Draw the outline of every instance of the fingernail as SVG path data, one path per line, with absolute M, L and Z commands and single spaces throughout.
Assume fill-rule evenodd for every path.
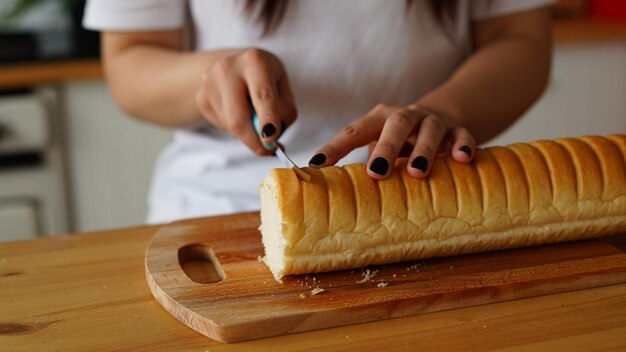
M 384 158 L 383 157 L 379 157 L 374 160 L 370 166 L 370 170 L 380 175 L 385 175 L 387 172 L 389 165 L 388 161 Z
M 265 125 L 264 126 L 262 130 L 262 136 L 263 138 L 267 138 L 275 134 L 276 130 L 275 126 L 273 124 L 269 123 Z
M 320 165 L 324 164 L 326 160 L 326 156 L 322 153 L 318 153 L 310 159 L 309 164 L 310 165 Z
M 470 157 L 472 156 L 472 150 L 469 146 L 465 145 L 461 147 L 460 146 L 460 150 L 466 154 Z
M 411 166 L 416 169 L 420 170 L 422 173 L 426 172 L 428 165 L 428 161 L 426 157 L 422 156 L 418 156 L 412 161 Z

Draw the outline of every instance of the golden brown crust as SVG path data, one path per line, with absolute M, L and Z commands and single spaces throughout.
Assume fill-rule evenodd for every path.
M 525 223 L 529 216 L 529 191 L 524 170 L 518 158 L 512 150 L 502 147 L 494 147 L 484 150 L 492 155 L 503 176 L 507 201 L 507 212 L 511 220 L 511 226 Z
M 283 220 L 281 226 L 281 232 L 286 241 L 291 244 L 296 243 L 307 230 L 303 221 L 303 199 L 301 189 L 301 185 L 295 173 L 289 169 L 273 169 L 268 175 L 267 180 L 275 187 L 274 192 L 276 196 L 276 200 L 267 200 L 274 201 L 278 204 L 279 211 Z M 289 246 L 286 254 L 292 254 L 294 247 Z
M 482 218 L 484 227 L 489 231 L 493 231 L 509 227 L 511 222 L 511 219 L 507 212 L 501 211 L 507 208 L 507 195 L 505 187 L 506 185 L 504 177 L 496 160 L 492 154 L 482 149 L 475 150 L 474 162 L 482 191 L 482 196 L 483 214 Z
M 452 177 L 448 168 L 445 162 L 440 162 L 441 159 L 437 159 L 432 165 L 428 182 L 430 189 L 431 197 L 435 214 L 435 217 L 444 218 L 454 218 L 458 213 L 456 194 Z
M 352 184 L 356 208 L 356 220 L 354 232 L 359 233 L 365 233 L 369 231 L 373 228 L 379 227 L 381 220 L 380 201 L 378 187 L 373 179 L 367 175 L 364 164 L 353 164 L 344 166 Z
M 325 179 L 330 181 L 327 182 L 329 202 L 328 206 L 329 210 L 329 223 L 328 232 L 332 234 L 339 232 L 350 232 L 354 231 L 356 220 L 356 205 L 351 181 L 347 173 L 343 168 L 335 166 L 331 166 L 320 169 L 323 174 Z
M 353 268 L 366 265 L 540 244 L 593 237 L 626 231 L 626 135 L 610 135 L 560 139 L 476 150 L 474 163 L 470 164 L 457 163 L 449 157 L 438 158 L 434 163 L 429 177 L 423 181 L 413 178 L 406 171 L 406 159 L 399 159 L 391 176 L 384 181 L 375 181 L 368 176 L 363 164 L 305 170 L 312 175 L 311 182 L 301 182 L 291 169 L 273 169 L 264 181 L 262 196 L 262 231 L 265 244 L 271 246 L 272 257 L 268 261 L 275 276 Z
M 552 189 L 550 173 L 544 158 L 540 152 L 530 144 L 516 143 L 507 147 L 517 155 L 522 166 L 527 184 L 529 203 L 529 214 L 531 222 L 542 223 L 549 223 L 559 221 L 560 217 L 553 206 L 552 195 Z
M 400 176 L 406 166 L 406 159 L 403 159 L 404 163 L 400 162 L 392 171 L 392 176 L 386 179 L 376 182 L 380 194 L 386 196 L 380 198 L 381 216 L 381 220 L 384 226 L 391 230 L 398 222 L 398 220 L 407 219 L 406 192 L 401 176 Z
M 476 226 L 483 223 L 482 201 L 482 187 L 473 164 L 462 164 L 455 161 L 450 158 L 443 158 L 440 160 L 444 161 L 452 177 L 454 190 L 456 195 L 457 211 L 456 218 L 472 226 Z
M 432 198 L 428 179 L 418 179 L 410 176 L 408 172 L 404 172 L 407 163 L 407 159 L 400 159 L 395 163 L 401 178 L 404 188 L 404 194 L 406 195 L 405 202 L 407 210 L 407 220 L 417 228 L 417 233 L 424 231 L 435 217 Z
M 306 206 L 303 207 L 303 219 L 306 230 L 306 243 L 309 250 L 313 250 L 319 239 L 327 235 L 329 231 L 328 226 L 328 195 L 326 183 L 322 173 L 319 169 L 311 168 L 304 169 L 312 178 L 307 182 L 300 182 L 302 189 L 303 202 Z
M 588 136 L 579 138 L 589 145 L 596 155 L 601 169 L 603 189 L 602 200 L 610 201 L 622 195 L 626 194 L 626 172 L 623 159 L 620 151 L 617 145 L 610 140 L 606 138 L 595 136 Z
M 626 165 L 626 152 L 623 151 L 626 151 L 626 135 L 620 135 L 614 134 L 612 135 L 607 136 L 607 139 L 611 140 L 620 150 L 621 151 L 624 162 Z
M 596 200 L 600 198 L 602 191 L 602 185 L 600 169 L 597 158 L 589 146 L 579 139 L 569 138 L 555 140 L 559 143 L 564 146 L 569 153 L 576 170 L 577 184 L 577 193 L 579 201 L 590 200 Z
M 530 143 L 542 153 L 549 171 L 550 183 L 552 187 L 552 204 L 562 217 L 567 220 L 572 220 L 576 218 L 577 214 L 577 203 L 578 199 L 576 185 L 576 171 L 571 159 L 568 154 L 567 150 L 561 145 L 554 141 L 543 140 Z

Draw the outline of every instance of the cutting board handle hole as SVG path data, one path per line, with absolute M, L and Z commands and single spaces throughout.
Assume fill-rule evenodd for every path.
M 192 244 L 179 248 L 178 253 L 179 264 L 188 278 L 197 283 L 206 284 L 219 282 L 224 279 L 224 274 L 219 263 L 212 250 L 206 246 L 201 244 Z

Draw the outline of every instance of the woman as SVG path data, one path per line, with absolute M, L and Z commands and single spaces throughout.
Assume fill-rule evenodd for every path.
M 438 150 L 450 151 L 457 162 L 470 162 L 476 145 L 489 140 L 513 123 L 542 93 L 549 75 L 551 44 L 548 0 L 459 0 L 455 1 L 427 0 L 390 1 L 384 0 L 335 1 L 305 0 L 188 1 L 193 28 L 185 31 L 186 0 L 90 0 L 86 9 L 85 26 L 103 31 L 103 56 L 107 79 L 116 102 L 131 115 L 159 124 L 178 128 L 173 143 L 163 152 L 157 164 L 150 197 L 149 222 L 162 222 L 176 219 L 258 209 L 257 186 L 271 168 L 282 166 L 262 145 L 279 139 L 296 163 L 319 167 L 337 163 L 366 162 L 369 175 L 379 180 L 388 176 L 402 148 L 410 152 L 408 171 L 413 177 L 426 177 Z M 253 130 L 249 100 L 258 113 L 262 128 L 259 136 Z M 191 34 L 194 50 L 186 50 Z M 368 158 L 368 150 L 359 146 L 374 145 Z

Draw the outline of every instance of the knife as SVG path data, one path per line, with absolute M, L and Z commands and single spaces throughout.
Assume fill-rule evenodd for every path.
M 276 148 L 275 152 L 276 156 L 280 159 L 285 166 L 292 169 L 300 179 L 306 182 L 309 182 L 312 176 L 306 172 L 296 165 L 287 155 L 284 151 L 280 144 L 279 144 L 274 141 L 269 143 L 262 143 L 265 149 L 272 150 L 270 149 Z M 260 133 L 260 119 L 251 103 L 250 106 L 252 113 L 252 120 L 255 132 L 258 134 Z

